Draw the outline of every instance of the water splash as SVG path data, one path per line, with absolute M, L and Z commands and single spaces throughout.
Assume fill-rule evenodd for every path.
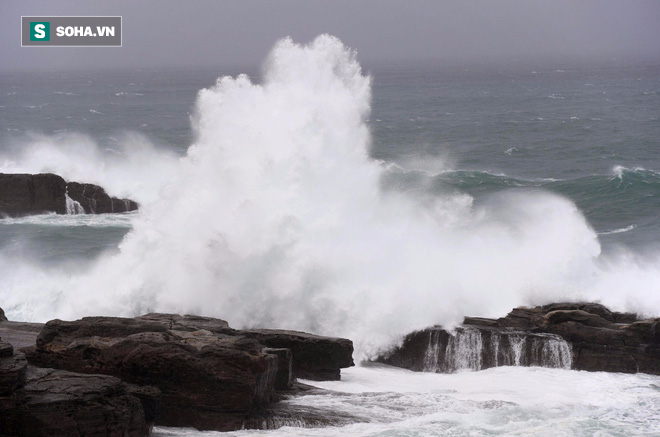
M 69 197 L 68 190 L 65 192 L 66 208 L 66 215 L 72 215 L 85 214 L 84 208 L 79 202 L 72 199 Z
M 505 191 L 477 203 L 467 194 L 420 195 L 380 189 L 385 166 L 369 157 L 370 78 L 363 74 L 354 53 L 335 38 L 324 34 L 305 46 L 286 39 L 276 44 L 266 63 L 263 83 L 255 84 L 247 76 L 221 77 L 214 87 L 199 92 L 193 123 L 197 138 L 185 157 L 147 163 L 155 152 L 147 146 L 132 159 L 98 170 L 96 146 L 88 147 L 84 138 L 76 156 L 83 156 L 81 166 L 46 138 L 48 146 L 34 148 L 34 163 L 53 162 L 68 179 L 99 183 L 117 196 L 134 198 L 144 204 L 117 255 L 103 257 L 90 272 L 67 271 L 47 272 L 3 259 L 0 271 L 5 280 L 0 291 L 3 307 L 16 319 L 45 320 L 56 317 L 68 319 L 94 314 L 132 316 L 151 311 L 195 313 L 225 318 L 235 327 L 268 326 L 353 338 L 360 357 L 388 345 L 404 334 L 436 323 L 455 327 L 466 314 L 496 317 L 519 305 L 576 297 L 605 295 L 592 278 L 603 278 L 603 287 L 612 284 L 595 262 L 601 251 L 596 235 L 574 204 L 559 196 L 538 191 Z M 630 300 L 622 289 L 647 290 L 655 281 L 649 281 L 645 286 L 617 287 L 613 308 L 621 308 Z M 127 178 L 141 196 L 126 191 L 124 172 L 140 174 L 146 188 Z M 478 363 L 478 358 L 465 355 L 466 361 Z M 643 294 L 647 301 L 658 294 Z
M 464 328 L 450 336 L 446 347 L 445 356 L 445 370 L 448 372 L 467 369 L 474 370 L 481 370 L 483 367 L 483 354 L 484 350 L 481 332 L 475 329 Z
M 572 349 L 569 343 L 559 336 L 552 334 L 532 334 L 523 332 L 490 330 L 463 326 L 450 333 L 441 329 L 433 329 L 429 331 L 429 340 L 423 363 L 422 372 L 451 373 L 463 370 L 477 371 L 492 367 L 509 366 L 527 366 L 570 369 L 572 365 Z

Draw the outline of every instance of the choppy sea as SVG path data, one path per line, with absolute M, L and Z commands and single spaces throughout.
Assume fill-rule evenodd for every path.
M 659 316 L 660 308 L 660 61 L 513 61 L 505 63 L 360 65 L 354 54 L 333 38 L 322 37 L 305 46 L 280 41 L 262 68 L 0 73 L 0 172 L 55 172 L 70 180 L 102 184 L 110 194 L 139 201 L 141 210 L 132 214 L 41 216 L 0 219 L 0 304 L 10 320 L 41 321 L 97 314 L 130 316 L 150 311 L 201 313 L 226 319 L 233 325 L 291 328 L 354 339 L 358 361 L 391 346 L 409 331 L 433 324 L 456 325 L 464 315 L 499 317 L 515 306 L 562 300 L 594 300 L 619 310 Z M 275 431 L 240 431 L 237 435 L 481 436 L 490 435 L 660 435 L 660 380 L 657 376 L 591 373 L 554 369 L 508 367 L 448 375 L 422 374 L 374 365 L 345 370 L 341 382 L 317 383 L 332 394 L 286 400 L 311 408 L 353 412 L 365 421 L 345 427 L 312 430 L 288 427 Z M 215 435 L 191 430 L 157 428 L 156 436 Z

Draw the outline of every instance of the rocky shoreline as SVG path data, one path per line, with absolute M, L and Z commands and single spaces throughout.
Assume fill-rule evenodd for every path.
M 451 332 L 439 326 L 430 327 L 407 335 L 401 345 L 379 356 L 375 361 L 412 370 L 448 373 L 463 369 L 481 370 L 486 368 L 507 365 L 540 366 L 565 368 L 574 370 L 660 374 L 660 318 L 641 320 L 636 314 L 612 312 L 602 305 L 593 303 L 556 303 L 532 308 L 522 307 L 513 309 L 507 316 L 497 319 L 466 317 L 463 324 Z
M 344 425 L 365 420 L 345 414 L 330 415 L 277 402 L 288 397 L 323 393 L 321 389 L 298 383 L 296 379 L 339 380 L 341 369 L 353 365 L 353 343 L 348 339 L 324 337 L 295 331 L 265 329 L 234 330 L 224 320 L 198 316 L 155 313 L 133 318 L 89 317 L 74 321 L 52 320 L 45 324 L 6 321 L 0 308 L 0 435 L 12 437 L 105 435 L 110 436 L 149 436 L 154 425 L 192 427 L 202 430 L 272 429 L 286 425 L 315 427 Z M 380 356 L 376 361 L 417 371 L 448 372 L 469 368 L 476 370 L 505 365 L 559 367 L 578 370 L 660 374 L 660 318 L 641 320 L 634 314 L 613 313 L 601 305 L 588 303 L 560 303 L 531 308 L 519 307 L 500 319 L 466 317 L 463 324 L 451 332 L 437 326 L 408 334 L 401 345 Z
M 352 421 L 344 417 L 317 417 L 314 412 L 290 411 L 277 406 L 279 398 L 306 393 L 317 389 L 298 383 L 296 379 L 336 380 L 340 378 L 340 369 L 353 365 L 353 343 L 346 339 L 324 337 L 295 331 L 273 330 L 234 330 L 223 320 L 199 316 L 167 314 L 149 314 L 136 318 L 90 317 L 71 322 L 53 320 L 43 325 L 5 321 L 0 323 L 0 352 L 0 436 L 74 436 L 78 435 L 147 436 L 154 424 L 158 425 L 226 431 L 248 428 L 271 428 L 293 423 L 323 426 Z M 58 420 L 59 415 L 65 415 L 68 420 Z
M 138 209 L 138 205 L 135 201 L 128 199 L 119 199 L 108 195 L 102 187 L 92 184 L 73 182 L 67 182 L 60 176 L 48 173 L 44 174 L 6 174 L 0 173 L 0 217 L 20 217 L 45 213 L 68 214 L 97 214 L 130 212 Z

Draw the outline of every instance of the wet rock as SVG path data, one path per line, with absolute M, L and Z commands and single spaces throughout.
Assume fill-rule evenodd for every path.
M 230 328 L 226 321 L 214 318 L 198 316 L 154 313 L 141 316 L 136 319 L 159 323 L 166 328 L 189 331 L 203 329 L 218 335 L 248 337 L 256 340 L 261 344 L 269 348 L 282 349 L 287 349 L 291 351 L 293 366 L 293 377 L 315 380 L 340 380 L 340 369 L 355 365 L 352 358 L 353 346 L 351 341 L 347 339 L 319 336 L 302 332 L 294 331 L 268 329 L 254 330 L 238 330 Z
M 5 357 L 12 356 L 14 352 L 14 350 L 13 346 L 10 343 L 2 342 L 0 337 L 0 358 Z
M 275 390 L 289 390 L 294 380 L 292 371 L 293 369 L 292 354 L 290 349 L 286 348 L 264 348 L 262 352 L 274 355 L 277 357 L 277 372 L 275 382 Z
M 614 323 L 605 319 L 599 315 L 582 310 L 555 310 L 549 312 L 545 315 L 546 323 L 550 325 L 572 321 L 579 323 L 586 326 L 599 327 L 610 327 Z
M 78 202 L 86 214 L 116 213 L 137 210 L 138 206 L 136 202 L 128 199 L 119 199 L 109 196 L 102 187 L 96 185 L 73 182 L 67 182 L 60 176 L 48 173 L 44 174 L 0 174 L 0 217 L 19 217 L 47 213 L 67 214 L 67 196 L 74 202 Z
M 231 329 L 225 320 L 215 318 L 193 315 L 185 315 L 158 313 L 151 313 L 135 318 L 139 320 L 150 322 L 154 322 L 162 325 L 167 329 L 172 329 L 184 331 L 191 331 L 204 330 L 218 334 L 228 334 L 233 335 L 235 331 Z
M 185 330 L 169 329 L 169 323 L 154 319 L 148 320 L 101 317 L 91 317 L 73 322 L 51 321 L 45 325 L 37 340 L 37 346 L 28 356 L 31 363 L 79 372 L 112 375 L 134 384 L 155 386 L 162 391 L 161 413 L 156 420 L 157 425 L 192 427 L 200 429 L 231 430 L 240 429 L 255 410 L 269 404 L 274 395 L 274 388 L 277 372 L 277 356 L 262 352 L 263 346 L 254 340 L 238 336 L 218 335 L 206 330 Z
M 26 380 L 27 362 L 23 353 L 13 353 L 13 348 L 11 354 L 0 357 L 0 396 L 7 396 L 15 390 L 24 385 Z M 4 352 L 8 352 L 6 348 Z
M 291 350 L 293 361 L 293 377 L 320 381 L 327 380 L 339 380 L 341 368 L 346 368 L 354 365 L 352 356 L 353 350 L 353 342 L 347 339 L 326 337 L 295 331 L 262 329 L 258 330 L 245 330 L 237 331 L 241 335 L 251 338 L 270 348 L 286 348 Z
M 556 303 L 532 308 L 522 307 L 513 309 L 507 316 L 496 320 L 490 319 L 466 317 L 463 325 L 450 334 L 439 326 L 412 333 L 405 337 L 401 345 L 381 355 L 377 361 L 413 370 L 450 372 L 460 368 L 480 369 L 500 365 L 540 365 L 548 367 L 565 367 L 569 360 L 566 356 L 566 349 L 570 352 L 570 368 L 578 370 L 660 374 L 660 319 L 639 320 L 635 314 L 613 312 L 600 304 L 588 303 Z
M 415 371 L 450 373 L 461 370 L 480 370 L 501 366 L 542 366 L 558 368 L 570 368 L 572 357 L 570 347 L 562 338 L 552 334 L 526 332 L 508 329 L 500 329 L 475 325 L 465 325 L 450 332 L 438 326 L 414 332 L 406 336 L 401 345 L 380 356 L 376 361 Z
M 0 216 L 21 216 L 53 212 L 60 214 L 66 214 L 66 183 L 61 177 L 53 174 L 0 174 Z
M 139 399 L 131 395 L 126 385 L 120 380 L 111 376 L 78 374 L 59 370 L 38 368 L 29 366 L 24 386 L 13 391 L 10 396 L 0 398 L 0 435 L 8 437 L 80 437 L 87 436 L 130 437 L 141 437 L 150 435 L 151 425 L 145 418 L 143 407 Z
M 97 185 L 74 182 L 69 182 L 67 185 L 68 194 L 71 199 L 79 203 L 84 209 L 86 214 L 118 213 L 134 211 L 138 209 L 138 204 L 132 200 L 126 199 L 119 199 L 108 195 L 103 188 Z

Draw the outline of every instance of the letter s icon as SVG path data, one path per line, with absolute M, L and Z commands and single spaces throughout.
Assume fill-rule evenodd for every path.
M 45 25 L 41 24 L 38 24 L 34 26 L 35 32 L 35 37 L 41 39 L 42 39 L 46 36 L 44 31 L 45 29 Z

